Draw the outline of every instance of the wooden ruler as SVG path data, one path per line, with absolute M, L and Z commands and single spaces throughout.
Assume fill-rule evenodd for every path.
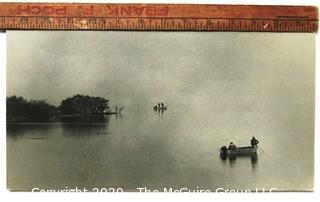
M 0 3 L 0 30 L 103 30 L 107 30 L 170 31 L 228 31 L 261 32 L 317 32 L 318 28 L 318 8 L 310 6 L 262 6 L 240 5 L 197 5 L 175 4 L 94 4 L 72 3 Z

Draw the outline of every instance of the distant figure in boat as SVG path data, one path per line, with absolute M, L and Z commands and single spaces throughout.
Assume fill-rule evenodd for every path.
M 167 106 L 164 106 L 164 103 L 162 102 L 160 103 L 159 103 L 152 108 L 155 110 L 167 110 Z
M 236 145 L 232 142 L 230 142 L 228 149 L 229 150 L 235 150 L 236 149 Z
M 252 137 L 251 141 L 250 142 L 252 149 L 256 144 L 257 146 L 259 142 L 256 138 L 255 140 L 255 137 Z

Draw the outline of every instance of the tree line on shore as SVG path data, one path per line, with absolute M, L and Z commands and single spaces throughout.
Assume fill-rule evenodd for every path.
M 55 119 L 59 116 L 68 115 L 83 115 L 81 116 L 90 115 L 102 115 L 106 113 L 110 112 L 109 100 L 102 97 L 96 97 L 85 95 L 78 94 L 71 97 L 69 97 L 61 101 L 60 105 L 57 107 L 49 103 L 45 100 L 28 100 L 23 97 L 14 95 L 14 96 L 7 97 L 6 101 L 7 109 L 7 122 L 32 121 L 36 121 L 43 122 L 48 121 L 51 119 Z

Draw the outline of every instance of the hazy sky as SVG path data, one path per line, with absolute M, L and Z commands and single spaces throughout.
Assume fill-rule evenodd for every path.
M 272 101 L 277 97 L 281 100 L 300 99 L 307 96 L 313 100 L 314 71 L 315 61 L 314 34 L 265 33 L 187 32 L 137 32 L 43 31 L 8 31 L 7 40 L 8 53 L 7 66 L 7 96 L 16 95 L 23 96 L 29 99 L 44 99 L 53 104 L 58 105 L 62 99 L 79 93 L 107 97 L 112 104 L 118 103 L 128 106 L 152 105 L 160 101 L 173 105 L 178 104 L 199 105 L 211 107 L 214 102 L 217 109 L 223 107 L 220 103 L 228 103 L 237 108 L 241 107 L 245 108 L 264 99 Z

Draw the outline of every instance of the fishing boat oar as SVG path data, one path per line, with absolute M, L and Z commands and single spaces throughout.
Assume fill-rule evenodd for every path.
M 265 151 L 263 150 L 257 145 L 259 149 L 263 152 Z

